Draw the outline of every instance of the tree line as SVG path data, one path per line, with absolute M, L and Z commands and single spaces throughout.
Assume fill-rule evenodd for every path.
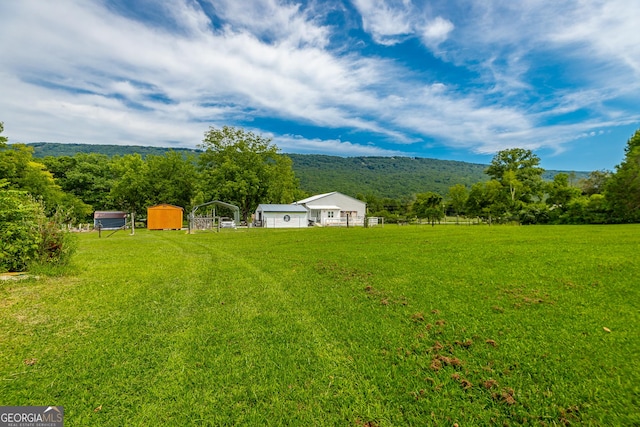
M 270 139 L 233 127 L 211 128 L 205 133 L 200 153 L 170 150 L 161 155 L 151 154 L 144 157 L 140 153 L 111 156 L 93 153 L 78 153 L 72 156 L 49 156 L 39 159 L 33 158 L 33 148 L 23 144 L 3 144 L 0 148 L 0 179 L 7 189 L 26 191 L 41 201 L 47 214 L 62 210 L 69 222 L 89 221 L 94 210 L 122 210 L 140 215 L 146 213 L 146 207 L 162 203 L 174 204 L 189 210 L 196 205 L 213 200 L 220 200 L 239 206 L 243 219 L 247 219 L 259 203 L 289 203 L 306 195 L 300 188 L 293 172 L 291 159 L 280 152 Z
M 569 173 L 557 173 L 551 181 L 543 179 L 544 169 L 540 167 L 540 158 L 529 150 L 518 148 L 504 150 L 497 153 L 485 171 L 489 179 L 475 183 L 469 187 L 462 184 L 452 185 L 444 195 L 431 191 L 417 194 L 410 200 L 404 202 L 367 195 L 359 195 L 367 202 L 371 214 L 386 217 L 391 221 L 406 221 L 414 218 L 425 219 L 433 224 L 448 215 L 478 218 L 486 223 L 553 224 L 606 224 L 640 222 L 640 129 L 627 141 L 624 160 L 612 171 L 593 171 L 585 178 L 575 181 Z
M 301 189 L 299 178 L 294 172 L 292 157 L 299 163 L 306 160 L 298 156 L 282 154 L 270 139 L 236 128 L 226 126 L 220 129 L 212 128 L 206 131 L 198 152 L 169 150 L 162 154 L 149 154 L 144 157 L 139 153 L 110 156 L 103 154 L 81 152 L 71 156 L 48 156 L 41 159 L 33 158 L 33 148 L 22 144 L 7 145 L 5 137 L 0 146 L 0 180 L 3 190 L 21 190 L 39 199 L 47 216 L 57 212 L 68 222 L 88 222 L 94 210 L 123 210 L 144 216 L 147 206 L 164 203 L 182 206 L 187 212 L 194 206 L 213 200 L 220 200 L 240 206 L 242 219 L 247 220 L 259 203 L 290 203 L 309 195 L 308 188 Z M 484 172 L 488 179 L 475 182 L 453 182 L 447 171 L 448 188 L 425 188 L 426 192 L 419 192 L 394 198 L 359 192 L 355 189 L 345 192 L 368 203 L 369 215 L 384 217 L 387 222 L 410 221 L 415 218 L 425 219 L 433 223 L 446 216 L 471 217 L 490 223 L 518 222 L 524 224 L 566 223 L 571 224 L 635 222 L 639 221 L 640 176 L 640 129 L 628 141 L 623 162 L 613 171 L 595 171 L 578 181 L 568 173 L 556 173 L 552 180 L 546 179 L 538 157 L 529 150 L 515 148 L 498 152 Z M 377 158 L 352 158 L 344 161 L 374 171 L 390 168 Z M 399 159 L 395 163 L 401 170 L 417 159 Z M 304 180 L 311 181 L 313 176 L 306 174 Z

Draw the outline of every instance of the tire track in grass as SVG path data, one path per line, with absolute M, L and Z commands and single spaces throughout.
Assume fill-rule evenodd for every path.
M 211 386 L 215 382 L 222 391 L 217 395 L 208 397 L 218 404 L 232 406 L 234 417 L 243 414 L 253 420 L 265 411 L 311 422 L 334 411 L 341 412 L 351 402 L 370 398 L 372 388 L 353 368 L 353 360 L 346 345 L 333 337 L 325 322 L 317 318 L 286 289 L 277 273 L 268 272 L 249 256 L 230 253 L 229 248 L 208 239 L 185 241 L 163 238 L 163 243 L 178 248 L 181 252 L 194 254 L 199 262 L 212 261 L 202 271 L 204 279 L 196 282 L 199 289 L 184 303 L 193 306 L 185 311 L 200 311 L 199 322 L 191 326 L 192 332 L 180 338 L 183 354 L 176 356 L 175 365 L 192 363 L 196 368 L 184 375 L 183 382 L 195 384 Z M 217 369 L 213 379 L 202 377 L 202 369 Z M 206 298 L 213 307 L 202 307 L 202 298 Z M 211 287 L 215 287 L 215 299 L 209 294 Z M 208 328 L 204 324 L 208 322 L 218 322 Z M 342 414 L 344 421 L 349 420 L 347 414 Z

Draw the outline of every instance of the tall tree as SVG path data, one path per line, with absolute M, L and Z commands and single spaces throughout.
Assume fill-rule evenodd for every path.
M 617 165 L 614 173 L 607 182 L 605 195 L 612 209 L 613 214 L 616 219 L 626 222 L 636 222 L 640 221 L 640 128 L 628 141 L 625 150 L 625 157 L 621 164 Z
M 110 157 L 95 153 L 77 153 L 73 157 L 67 156 L 54 157 L 50 156 L 44 158 L 43 162 L 52 173 L 56 182 L 61 186 L 62 190 L 69 194 L 73 194 L 92 207 L 93 210 L 101 210 L 110 209 L 114 207 L 110 197 L 110 191 L 114 183 L 114 175 Z
M 425 218 L 434 226 L 436 221 L 444 218 L 443 199 L 439 194 L 432 192 L 428 192 L 424 193 L 416 194 L 416 199 L 412 205 L 412 211 L 416 216 L 418 218 Z
M 449 206 L 453 209 L 457 218 L 464 211 L 465 205 L 469 196 L 469 193 L 466 187 L 462 184 L 457 184 L 451 187 L 450 187 L 447 195 L 447 199 Z
M 240 208 L 242 219 L 246 221 L 248 217 L 260 203 L 288 203 L 295 201 L 293 197 L 297 188 L 297 181 L 292 171 L 290 159 L 280 154 L 278 149 L 269 139 L 238 128 L 224 126 L 221 130 L 210 126 L 200 146 L 204 151 L 199 158 L 199 166 L 202 174 L 201 185 L 202 191 L 209 200 L 216 199 L 236 205 Z
M 37 161 L 33 158 L 33 148 L 22 144 L 16 144 L 8 145 L 3 142 L 0 146 L 0 181 L 5 183 L 7 189 L 11 189 L 24 191 L 43 203 L 47 215 L 51 215 L 57 211 L 64 211 L 66 219 L 70 222 L 82 221 L 89 213 L 91 208 L 73 195 L 65 194 L 55 181 L 51 173 L 44 164 Z
M 295 176 L 293 168 L 293 163 L 290 157 L 286 155 L 278 155 L 277 160 L 272 166 L 270 171 L 271 175 L 271 182 L 265 202 L 270 203 L 289 203 L 307 197 L 305 192 L 299 189 L 299 182 Z
M 500 220 L 506 209 L 505 205 L 506 201 L 504 189 L 501 183 L 495 179 L 490 181 L 477 183 L 473 185 L 470 191 L 465 207 L 468 214 L 482 218 L 490 224 L 496 220 Z
M 186 156 L 176 151 L 170 150 L 162 156 L 154 155 L 150 155 L 146 157 L 147 169 L 145 178 L 149 187 L 148 198 L 148 202 L 153 205 L 162 203 L 166 203 L 182 207 L 187 211 L 191 209 L 196 192 L 197 182 L 197 174 L 194 157 L 191 154 Z
M 132 154 L 114 158 L 112 164 L 115 180 L 110 192 L 110 196 L 117 207 L 131 213 L 141 214 L 148 205 L 149 191 L 147 179 L 147 165 L 139 154 Z
M 522 209 L 525 205 L 542 199 L 543 191 L 543 183 L 542 176 L 544 169 L 539 166 L 540 161 L 539 157 L 530 150 L 519 148 L 500 150 L 493 158 L 491 163 L 485 172 L 494 180 L 498 181 L 502 185 L 503 189 L 507 196 L 508 203 L 505 206 L 507 210 L 503 213 L 514 215 Z

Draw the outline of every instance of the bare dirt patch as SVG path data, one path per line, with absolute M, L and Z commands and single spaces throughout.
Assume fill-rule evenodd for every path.
M 406 306 L 408 302 L 405 296 L 393 297 L 390 292 L 383 290 L 379 290 L 370 285 L 369 285 L 364 288 L 365 293 L 371 298 L 379 299 L 381 305 L 385 305 L 396 304 Z
M 502 403 L 504 403 L 508 405 L 512 405 L 516 404 L 516 399 L 515 401 L 514 395 L 515 393 L 513 389 L 509 388 L 504 388 L 498 393 L 493 393 L 492 395 L 493 399 Z
M 4 273 L 0 274 L 0 281 L 16 281 L 23 280 L 31 278 L 37 279 L 40 277 L 36 276 L 32 276 L 27 273 L 19 272 L 7 272 L 9 273 Z
M 535 289 L 527 289 L 520 287 L 515 288 L 505 289 L 503 291 L 512 302 L 514 308 L 520 308 L 540 304 L 555 304 L 548 294 L 543 293 L 539 290 Z

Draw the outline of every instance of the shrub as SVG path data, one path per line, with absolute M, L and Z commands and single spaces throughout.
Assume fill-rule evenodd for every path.
M 0 271 L 23 271 L 27 269 L 27 264 L 37 258 L 41 241 L 41 235 L 39 231 L 38 219 L 44 216 L 41 206 L 26 193 L 17 191 L 0 189 Z
M 66 264 L 76 249 L 76 241 L 73 235 L 63 228 L 63 220 L 66 216 L 63 212 L 57 211 L 51 218 L 40 218 L 39 229 L 41 240 L 39 247 L 38 260 L 39 263 L 51 263 Z
M 31 264 L 56 262 L 57 263 L 66 263 L 76 248 L 72 237 L 62 229 L 59 219 L 62 215 L 56 214 L 50 218 L 46 217 L 42 204 L 35 200 L 28 193 L 0 188 L 0 272 L 7 271 L 26 271 Z

